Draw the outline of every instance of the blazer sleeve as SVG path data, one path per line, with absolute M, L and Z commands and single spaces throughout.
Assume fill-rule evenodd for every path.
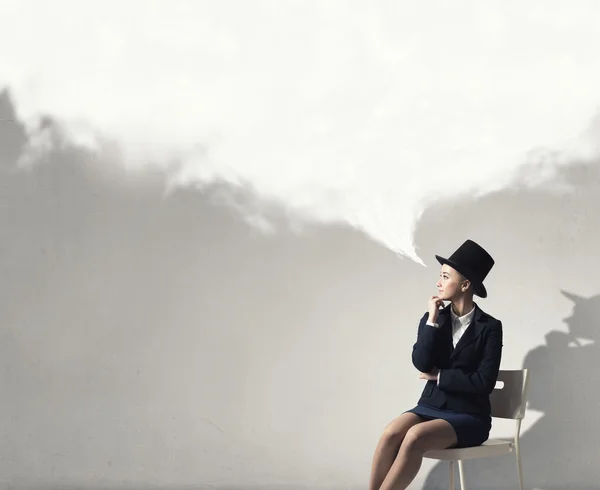
M 417 342 L 413 345 L 412 356 L 413 365 L 422 373 L 429 373 L 435 367 L 441 339 L 441 329 L 427 324 L 428 313 L 426 312 L 421 319 L 418 327 Z
M 448 392 L 487 395 L 491 394 L 496 384 L 502 356 L 503 340 L 502 324 L 499 320 L 496 325 L 490 327 L 489 332 L 486 337 L 483 355 L 481 360 L 476 370 L 471 372 L 458 368 L 442 369 L 439 378 L 438 386 L 440 390 Z

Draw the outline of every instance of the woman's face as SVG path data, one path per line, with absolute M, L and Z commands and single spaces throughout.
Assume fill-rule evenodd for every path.
M 464 280 L 461 275 L 453 268 L 447 264 L 443 264 L 441 268 L 438 282 L 436 284 L 439 298 L 447 301 L 458 297 L 463 294 L 462 287 Z

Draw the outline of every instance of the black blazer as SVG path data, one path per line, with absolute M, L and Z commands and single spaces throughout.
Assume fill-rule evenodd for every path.
M 419 324 L 417 340 L 413 347 L 412 358 L 413 364 L 420 372 L 427 373 L 438 367 L 441 371 L 438 387 L 437 381 L 427 381 L 418 403 L 459 412 L 490 415 L 491 411 L 489 396 L 495 386 L 501 361 L 503 342 L 501 321 L 485 313 L 475 303 L 475 310 L 472 322 L 466 330 L 454 349 L 452 341 L 451 304 L 441 310 L 437 321 L 439 328 L 427 325 L 428 313 L 424 314 Z

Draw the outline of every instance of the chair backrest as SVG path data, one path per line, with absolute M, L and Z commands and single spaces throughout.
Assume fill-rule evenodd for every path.
M 526 400 L 528 381 L 528 369 L 522 369 L 520 370 L 500 370 L 497 381 L 503 383 L 503 387 L 498 387 L 498 382 L 490 397 L 492 417 L 508 419 L 515 419 L 520 420 L 524 418 L 526 409 Z

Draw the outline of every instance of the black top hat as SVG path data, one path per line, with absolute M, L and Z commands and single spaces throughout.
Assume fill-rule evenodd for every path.
M 483 298 L 487 298 L 487 291 L 483 283 L 483 281 L 495 263 L 494 259 L 482 247 L 472 240 L 467 239 L 448 259 L 435 255 L 436 259 L 442 264 L 447 264 L 459 272 L 472 283 L 475 294 Z

